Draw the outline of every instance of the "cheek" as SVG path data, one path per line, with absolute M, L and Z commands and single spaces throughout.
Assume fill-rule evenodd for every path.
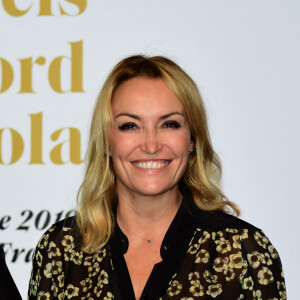
M 118 157 L 122 156 L 123 157 L 129 154 L 136 145 L 137 144 L 136 139 L 127 135 L 126 137 L 124 134 L 112 134 L 109 140 L 110 151 L 112 156 Z
M 188 154 L 189 152 L 191 140 L 188 138 L 187 138 L 189 135 L 189 133 L 185 133 L 187 134 L 176 135 L 176 136 L 169 135 L 167 139 L 167 143 L 172 149 L 175 153 L 182 154 Z

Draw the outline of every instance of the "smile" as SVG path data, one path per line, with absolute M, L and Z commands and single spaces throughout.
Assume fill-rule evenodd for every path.
M 168 165 L 171 161 L 167 161 L 163 162 L 161 161 L 159 162 L 155 161 L 139 162 L 136 161 L 132 163 L 137 167 L 145 169 L 159 169 L 164 167 Z

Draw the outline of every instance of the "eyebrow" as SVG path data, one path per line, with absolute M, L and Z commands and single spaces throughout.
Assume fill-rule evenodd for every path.
M 178 112 L 173 112 L 163 115 L 160 117 L 158 118 L 161 120 L 168 118 L 174 115 L 179 115 L 184 117 L 186 116 L 182 113 Z M 119 117 L 124 116 L 130 117 L 137 120 L 138 120 L 142 119 L 137 115 L 129 113 L 122 113 L 118 114 L 115 118 L 115 119 Z

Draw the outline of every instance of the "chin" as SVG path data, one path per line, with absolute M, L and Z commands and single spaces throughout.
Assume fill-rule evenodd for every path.
M 168 186 L 159 184 L 149 184 L 149 183 L 144 185 L 140 188 L 138 188 L 134 189 L 138 192 L 138 194 L 145 196 L 154 196 L 162 194 L 174 188 L 174 184 L 173 186 L 169 185 Z

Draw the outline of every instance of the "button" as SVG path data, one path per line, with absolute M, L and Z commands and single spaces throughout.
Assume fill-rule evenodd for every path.
M 150 293 L 147 292 L 143 293 L 141 299 L 145 299 L 145 300 L 149 298 L 149 294 Z
M 163 244 L 161 247 L 160 253 L 163 260 L 164 259 L 167 257 L 167 256 L 170 250 L 170 248 L 168 244 Z

